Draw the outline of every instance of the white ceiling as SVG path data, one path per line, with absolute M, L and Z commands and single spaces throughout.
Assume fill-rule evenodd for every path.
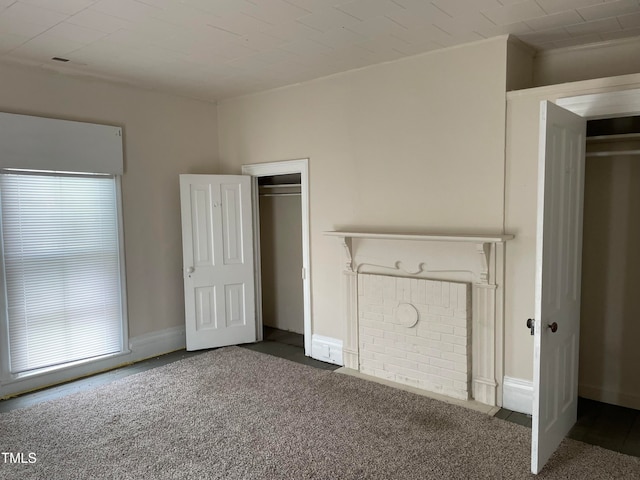
M 63 72 L 87 74 L 207 100 L 215 100 L 289 84 L 454 45 L 510 33 L 539 49 L 547 49 L 640 35 L 640 0 L 211 0 L 0 0 L 0 61 L 46 66 Z M 53 56 L 68 58 L 68 64 L 54 61 Z

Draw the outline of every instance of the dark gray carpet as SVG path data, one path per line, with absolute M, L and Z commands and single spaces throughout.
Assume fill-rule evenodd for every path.
M 0 452 L 35 452 L 36 464 L 8 464 L 0 457 L 0 479 L 314 479 L 507 479 L 534 478 L 529 473 L 530 430 L 486 415 L 371 382 L 302 365 L 249 350 L 232 347 L 206 353 L 113 382 L 108 385 L 23 409 L 0 414 Z M 640 459 L 567 439 L 538 479 L 640 479 Z

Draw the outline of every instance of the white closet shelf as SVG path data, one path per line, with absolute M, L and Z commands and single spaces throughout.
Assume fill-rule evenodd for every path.
M 640 155 L 640 133 L 626 133 L 628 134 L 605 135 L 586 137 L 587 144 L 593 148 L 587 148 L 586 157 L 591 158 L 603 158 L 617 156 L 633 156 Z
M 260 193 L 262 194 L 258 194 L 262 197 L 275 197 L 294 196 L 301 196 L 301 193 L 272 193 L 274 194 L 266 193 Z
M 273 197 L 296 196 L 301 196 L 301 184 L 296 183 L 294 184 L 285 184 L 263 185 L 259 185 L 259 197 Z
M 586 139 L 587 143 L 607 143 L 622 142 L 627 141 L 640 140 L 640 133 L 630 133 L 626 134 L 604 135 L 587 137 Z
M 267 185 L 261 185 L 258 187 L 263 188 L 271 189 L 276 188 L 300 188 L 302 184 L 296 183 L 298 184 L 287 184 Z

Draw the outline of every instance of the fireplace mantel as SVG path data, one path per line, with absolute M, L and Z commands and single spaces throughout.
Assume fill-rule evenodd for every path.
M 358 275 L 362 273 L 379 273 L 387 275 L 464 282 L 471 283 L 473 304 L 472 325 L 473 336 L 472 343 L 473 398 L 479 402 L 494 406 L 502 404 L 503 306 L 504 244 L 515 236 L 508 234 L 409 233 L 360 232 L 346 231 L 325 231 L 324 235 L 338 238 L 344 248 L 345 260 L 343 264 L 343 296 L 342 301 L 346 330 L 343 351 L 346 367 L 359 370 L 358 311 Z
M 491 265 L 491 261 L 490 257 L 492 244 L 501 244 L 514 238 L 514 235 L 508 234 L 493 234 L 483 235 L 451 233 L 413 234 L 380 233 L 368 232 L 335 231 L 325 231 L 324 235 L 337 237 L 341 239 L 347 259 L 346 270 L 356 271 L 353 260 L 353 254 L 352 239 L 394 240 L 405 241 L 471 243 L 475 244 L 478 252 L 481 255 L 482 261 L 481 283 L 491 283 L 489 279 L 489 273 Z
M 363 238 L 376 239 L 399 240 L 424 241 L 470 242 L 471 243 L 501 243 L 514 238 L 514 235 L 504 234 L 479 235 L 471 234 L 444 233 L 430 234 L 405 234 L 383 233 L 355 232 L 345 231 L 325 231 L 324 235 L 349 238 Z

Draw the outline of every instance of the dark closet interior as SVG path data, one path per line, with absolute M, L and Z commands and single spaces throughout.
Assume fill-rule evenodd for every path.
M 300 334 L 304 334 L 304 314 L 302 268 L 302 221 L 301 198 L 301 179 L 300 174 L 259 177 L 260 246 L 261 256 L 262 306 L 264 326 Z
M 588 121 L 587 126 L 583 246 L 579 382 L 579 395 L 585 398 L 640 410 L 640 376 L 637 369 L 640 364 L 640 350 L 636 343 L 640 338 L 640 303 L 637 296 L 640 291 L 640 208 L 640 116 Z

